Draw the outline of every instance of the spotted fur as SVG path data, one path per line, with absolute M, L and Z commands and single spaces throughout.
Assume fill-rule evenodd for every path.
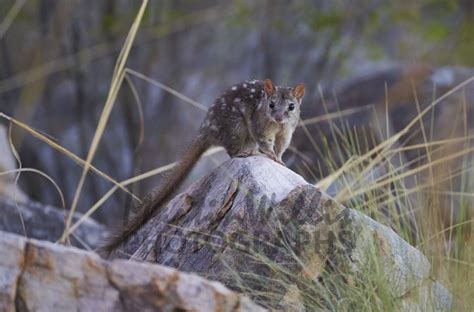
M 283 153 L 287 148 L 294 130 L 299 119 L 301 101 L 304 91 L 303 85 L 296 86 L 303 90 L 302 94 L 295 94 L 295 88 L 273 86 L 272 82 L 268 80 L 264 81 L 254 80 L 240 83 L 233 86 L 216 99 L 214 103 L 210 108 L 200 130 L 201 134 L 205 136 L 215 145 L 224 146 L 231 157 L 245 156 L 262 153 L 277 161 L 282 162 L 281 158 Z M 290 112 L 289 107 L 292 102 L 295 108 Z M 274 107 L 270 108 L 270 102 L 274 102 Z M 264 89 L 267 82 L 269 89 Z
M 213 145 L 223 146 L 231 157 L 239 157 L 262 154 L 282 164 L 282 155 L 287 148 L 299 119 L 301 100 L 304 94 L 304 86 L 300 84 L 294 88 L 274 86 L 272 82 L 268 79 L 264 81 L 246 81 L 231 87 L 213 102 L 200 128 L 198 136 L 189 147 L 171 173 L 163 183 L 144 200 L 139 213 L 133 215 L 128 224 L 111 236 L 103 249 L 108 255 L 119 247 L 151 218 L 158 213 L 159 209 L 172 195 L 204 152 Z

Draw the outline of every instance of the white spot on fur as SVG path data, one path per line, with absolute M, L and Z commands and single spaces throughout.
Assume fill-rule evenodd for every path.
M 243 85 L 243 88 L 247 88 L 247 84 L 245 82 Z
M 217 126 L 213 124 L 213 125 L 210 126 L 210 129 L 213 131 L 217 131 L 218 130 Z
M 251 99 L 255 96 L 251 94 L 250 97 Z
M 236 98 L 232 101 L 235 103 L 237 103 L 241 102 L 241 99 L 237 97 L 238 98 Z
M 232 112 L 235 112 L 236 110 L 236 108 L 234 107 L 232 107 Z
M 233 86 L 232 89 L 233 91 L 237 90 L 237 86 Z
M 250 93 L 255 93 L 256 91 L 255 87 L 254 89 L 253 87 L 250 91 L 252 92 Z

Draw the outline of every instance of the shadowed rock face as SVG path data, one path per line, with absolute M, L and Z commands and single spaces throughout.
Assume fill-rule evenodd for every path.
M 12 174 L 0 175 L 0 231 L 4 231 L 24 235 L 28 237 L 55 242 L 60 238 L 63 232 L 65 223 L 66 211 L 56 207 L 39 203 L 31 200 L 17 187 L 16 174 L 16 162 L 11 149 L 6 129 L 0 125 L 0 172 L 12 172 Z M 82 248 L 95 249 L 104 238 L 106 233 L 105 227 L 91 219 L 87 219 L 74 232 L 70 237 L 71 243 L 75 246 Z M 73 218 L 74 222 L 78 220 L 83 215 L 76 212 Z
M 403 240 L 393 231 L 359 212 L 346 208 L 287 168 L 261 156 L 244 158 L 235 158 L 225 163 L 189 187 L 187 191 L 177 196 L 154 218 L 116 252 L 116 257 L 138 259 L 171 266 L 187 272 L 197 272 L 210 278 L 219 280 L 231 287 L 257 293 L 270 292 L 281 299 L 279 306 L 292 310 L 293 304 L 288 298 L 288 293 L 306 287 L 308 282 L 322 286 L 327 292 L 332 290 L 326 286 L 336 281 L 352 287 L 365 287 L 361 283 L 368 271 L 377 269 L 385 282 L 390 288 L 389 292 L 399 306 L 423 310 L 428 309 L 441 310 L 449 308 L 451 301 L 449 293 L 438 283 L 431 279 L 429 262 L 423 254 Z M 273 281 L 283 277 L 278 271 L 286 272 L 286 285 L 261 281 L 266 279 Z M 321 297 L 321 307 L 326 306 L 322 293 L 314 292 L 310 296 Z M 338 293 L 333 293 L 334 298 L 338 298 Z M 291 289 L 287 288 L 288 284 L 293 285 Z
M 13 199 L 5 198 L 0 198 L 0 231 L 4 231 L 18 234 L 33 238 L 55 242 L 59 239 L 63 233 L 66 215 L 66 211 L 63 209 L 31 201 L 20 202 L 16 203 Z M 88 218 L 78 227 L 70 237 L 70 240 L 73 245 L 84 249 L 94 249 L 99 246 L 105 237 L 107 232 L 104 226 L 93 220 Z M 78 221 L 82 214 L 76 212 L 73 218 L 73 222 Z
M 94 253 L 82 251 L 77 249 L 34 240 L 28 240 L 20 236 L 0 232 L 0 311 L 7 311 L 204 311 L 265 311 L 247 298 L 233 292 L 216 282 L 211 282 L 195 275 L 185 274 L 163 266 L 117 260 L 112 262 L 103 260 Z

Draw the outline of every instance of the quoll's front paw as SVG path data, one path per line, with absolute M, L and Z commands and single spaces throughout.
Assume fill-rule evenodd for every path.
M 276 162 L 284 166 L 286 165 L 279 159 L 278 158 L 276 155 L 269 153 L 264 153 L 264 155 Z
M 277 158 L 276 161 L 280 164 L 286 167 L 286 165 L 282 160 L 281 158 Z
M 275 159 L 273 160 L 280 164 L 286 167 L 286 165 L 283 161 L 278 159 Z

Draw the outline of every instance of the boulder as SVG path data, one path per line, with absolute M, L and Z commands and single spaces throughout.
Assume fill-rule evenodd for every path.
M 66 211 L 63 209 L 31 201 L 17 202 L 13 199 L 6 197 L 0 197 L 0 231 L 10 232 L 23 235 L 28 237 L 55 242 L 60 238 L 63 232 L 65 223 Z M 70 237 L 71 243 L 75 246 L 86 249 L 95 249 L 103 240 L 107 232 L 105 227 L 92 219 L 86 219 L 74 232 Z M 79 213 L 75 213 L 72 221 L 76 221 L 83 215 Z
M 289 169 L 263 156 L 230 159 L 192 185 L 183 193 L 177 196 L 163 209 L 112 255 L 116 257 L 138 259 L 170 266 L 186 272 L 194 272 L 219 281 L 234 289 L 251 293 L 256 300 L 272 308 L 296 309 L 289 298 L 304 298 L 296 301 L 309 311 L 315 308 L 326 309 L 341 302 L 358 304 L 347 300 L 340 289 L 359 289 L 361 293 L 370 285 L 377 283 L 391 301 L 400 308 L 408 307 L 419 309 L 445 310 L 451 307 L 451 295 L 441 284 L 433 279 L 429 262 L 424 255 L 397 235 L 394 231 L 359 212 L 345 207 Z
M 121 260 L 105 261 L 94 253 L 51 243 L 22 237 L 0 231 L 0 311 L 181 311 L 266 311 L 247 298 L 228 289 L 221 284 L 190 274 L 181 273 L 173 269 L 162 266 Z

